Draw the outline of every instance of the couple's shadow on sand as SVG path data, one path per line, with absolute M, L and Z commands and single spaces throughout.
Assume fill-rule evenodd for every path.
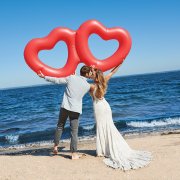
M 0 155 L 15 156 L 22 156 L 26 155 L 39 156 L 48 156 L 50 157 L 59 156 L 63 157 L 67 159 L 71 159 L 71 152 L 68 150 L 64 150 L 65 147 L 59 147 L 58 150 L 59 152 L 56 156 L 53 152 L 53 151 L 52 147 L 47 147 L 49 148 L 37 148 L 22 150 L 14 150 L 0 151 Z M 96 151 L 94 150 L 78 150 L 78 153 L 82 154 L 84 156 L 88 155 L 92 156 L 96 156 Z

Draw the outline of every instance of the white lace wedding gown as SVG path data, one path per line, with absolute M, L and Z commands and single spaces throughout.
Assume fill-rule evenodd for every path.
M 116 169 L 117 168 L 124 170 L 137 169 L 146 166 L 151 162 L 152 156 L 150 152 L 144 151 L 139 151 L 131 149 L 122 136 L 115 126 L 112 117 L 112 112 L 110 107 L 108 103 L 105 99 L 106 98 L 98 99 L 95 96 L 95 92 L 94 90 L 93 97 L 93 104 L 94 112 L 96 123 L 96 151 L 98 156 L 103 156 L 107 157 L 103 160 L 106 165 Z

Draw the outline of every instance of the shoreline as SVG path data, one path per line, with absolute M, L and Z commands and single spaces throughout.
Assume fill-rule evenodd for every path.
M 141 136 L 125 136 L 126 141 L 131 148 L 135 150 L 143 150 L 151 152 L 153 156 L 152 160 L 148 166 L 135 170 L 123 171 L 119 169 L 114 169 L 106 166 L 103 162 L 104 157 L 96 157 L 96 145 L 95 140 L 80 141 L 78 146 L 78 150 L 79 154 L 86 154 L 81 159 L 77 160 L 71 160 L 71 153 L 69 150 L 69 143 L 67 142 L 61 143 L 59 147 L 59 151 L 58 155 L 53 156 L 52 151 L 52 146 L 37 147 L 33 147 L 21 150 L 10 150 L 4 154 L 0 154 L 0 180 L 25 180 L 40 180 L 38 179 L 47 180 L 55 179 L 68 180 L 110 180 L 108 179 L 117 180 L 121 179 L 124 180 L 141 180 L 139 179 L 148 180 L 178 180 L 180 176 L 180 163 L 179 159 L 180 155 L 180 131 L 173 132 L 169 131 L 164 133 L 148 134 Z
M 52 149 L 53 145 L 53 141 L 43 141 L 39 142 L 31 143 L 15 145 L 4 147 L 0 147 L 0 156 L 3 155 L 17 155 L 22 153 L 23 154 L 31 154 L 31 151 L 38 150 L 40 150 L 44 148 Z M 124 134 L 122 135 L 127 141 L 127 139 L 131 139 L 142 138 L 150 136 L 161 136 L 175 134 L 180 134 L 180 129 L 176 130 L 169 131 L 171 130 L 169 130 L 165 131 L 141 133 L 132 133 Z M 95 143 L 96 139 L 96 137 L 94 136 L 88 136 L 86 137 L 79 137 L 78 144 L 79 145 L 91 143 Z M 68 146 L 70 139 L 63 139 L 65 140 L 61 140 L 60 143 L 59 147 L 62 146 Z

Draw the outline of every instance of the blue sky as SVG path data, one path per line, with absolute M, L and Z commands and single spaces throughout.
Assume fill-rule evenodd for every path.
M 37 37 L 44 37 L 53 29 L 60 26 L 69 28 L 75 30 L 85 21 L 91 19 L 95 19 L 99 21 L 107 27 L 119 26 L 128 30 L 132 38 L 132 48 L 130 53 L 117 74 L 118 76 L 175 70 L 180 70 L 180 13 L 179 9 L 180 5 L 180 1 L 176 0 L 110 0 L 92 0 L 88 1 L 54 0 L 37 0 L 39 1 L 31 0 L 0 0 L 0 7 L 0 74 L 1 78 L 0 83 L 0 88 L 33 85 L 45 83 L 44 80 L 39 78 L 25 63 L 23 55 L 24 48 L 28 41 Z M 59 41 L 53 50 L 40 52 L 39 56 L 44 62 L 53 67 L 63 67 L 66 61 L 67 56 L 67 52 L 65 43 Z M 89 39 L 90 49 L 96 57 L 102 59 L 110 55 L 117 48 L 118 44 L 115 40 L 104 42 L 101 38 L 96 35 L 92 35 Z M 81 63 L 77 70 L 81 67 Z

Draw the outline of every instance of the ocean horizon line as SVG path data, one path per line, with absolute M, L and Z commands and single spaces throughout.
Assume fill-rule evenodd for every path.
M 145 75 L 158 74 L 165 73 L 176 72 L 180 71 L 180 69 L 178 70 L 170 70 L 164 71 L 154 72 L 144 73 L 136 74 L 124 75 L 120 75 L 112 77 L 113 78 L 125 77 L 138 76 Z M 31 84 L 33 85 L 18 86 L 14 86 L 10 87 L 0 88 L 0 90 L 5 90 L 16 89 L 25 88 L 36 87 L 49 85 L 49 83 L 45 83 L 41 84 L 33 84 L 35 85 Z

